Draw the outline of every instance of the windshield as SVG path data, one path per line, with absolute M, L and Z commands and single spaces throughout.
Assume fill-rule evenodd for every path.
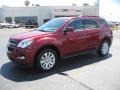
M 41 26 L 37 28 L 38 31 L 51 32 L 53 32 L 59 29 L 63 24 L 66 20 L 67 19 L 56 18 L 54 19 L 53 19 L 47 22 Z

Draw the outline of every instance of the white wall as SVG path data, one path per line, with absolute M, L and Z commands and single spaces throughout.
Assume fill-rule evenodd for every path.
M 3 22 L 4 18 L 3 20 L 3 13 L 1 12 L 3 12 L 1 7 L 0 9 L 0 22 Z
M 5 19 L 5 17 L 11 17 L 15 18 L 13 17 L 29 16 L 37 16 L 38 18 L 38 22 L 39 24 L 43 23 L 43 19 L 50 19 L 55 17 L 53 16 L 60 15 L 77 15 L 75 16 L 83 15 L 98 16 L 99 14 L 99 10 L 97 6 L 46 6 L 30 7 L 7 7 L 5 6 L 1 9 L 3 10 L 2 12 L 0 8 L 0 17 L 1 15 L 1 11 L 3 15 L 3 17 L 1 18 Z M 57 10 L 62 9 L 74 9 L 72 10 L 74 11 L 65 12 L 61 12 L 57 11 L 59 12 L 54 12 L 54 9 L 59 9 Z M 81 12 L 75 12 L 74 10 L 81 10 Z
M 96 6 L 90 6 L 92 7 L 86 6 L 84 6 L 83 9 L 82 15 L 91 16 L 99 16 L 99 11 Z
M 52 10 L 46 7 L 41 7 L 43 8 L 39 7 L 4 7 L 4 13 L 5 17 L 10 16 L 16 17 L 21 16 L 38 16 L 42 18 L 49 18 L 50 16 L 49 12 L 50 13 L 51 13 L 50 10 Z
M 53 12 L 52 10 L 53 17 L 54 16 L 60 15 L 67 16 L 78 16 L 82 14 L 82 6 L 54 6 L 56 7 L 52 7 Z M 63 10 L 61 9 L 67 9 L 69 11 L 67 12 L 60 12 L 59 10 Z M 76 12 L 76 10 L 81 10 L 81 12 Z M 58 10 L 59 11 L 55 11 L 54 11 L 55 9 Z

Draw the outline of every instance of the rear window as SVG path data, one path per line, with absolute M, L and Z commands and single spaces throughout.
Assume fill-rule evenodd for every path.
M 110 27 L 105 20 L 106 19 L 103 19 L 99 20 L 99 22 L 102 26 L 103 27 L 108 27 L 109 28 Z

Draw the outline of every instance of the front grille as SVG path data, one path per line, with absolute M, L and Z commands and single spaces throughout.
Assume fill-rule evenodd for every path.
M 13 45 L 17 45 L 17 40 L 11 39 L 10 38 L 9 43 Z
M 14 48 L 8 47 L 8 51 L 13 52 L 14 50 Z

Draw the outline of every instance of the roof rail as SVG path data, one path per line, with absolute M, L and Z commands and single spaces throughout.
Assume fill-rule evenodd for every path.
M 100 16 L 78 16 L 81 17 L 99 17 L 100 19 Z

